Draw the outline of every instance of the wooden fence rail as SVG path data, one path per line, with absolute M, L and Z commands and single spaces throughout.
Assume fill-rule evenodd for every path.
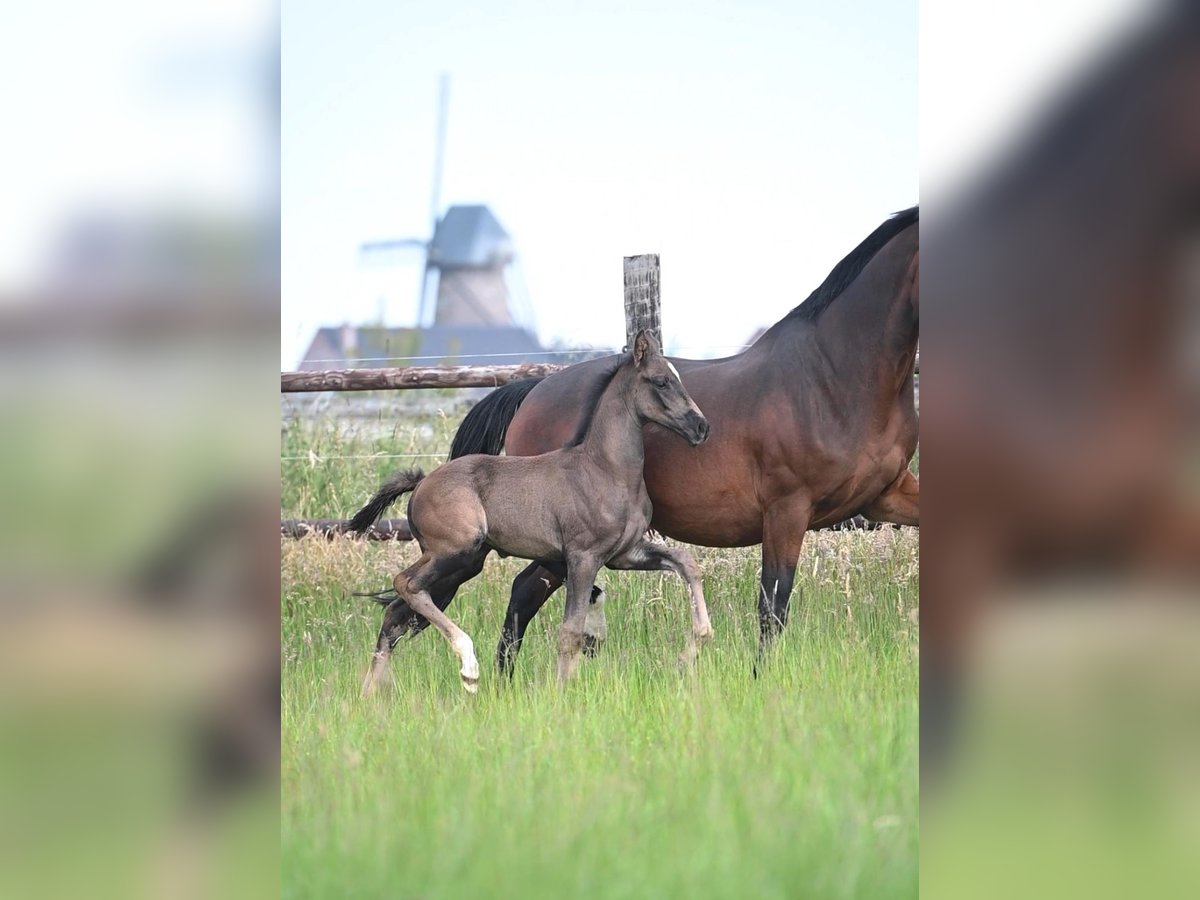
M 516 365 L 443 366 L 390 368 L 299 371 L 281 373 L 281 392 L 361 391 L 406 389 L 498 387 L 520 379 L 544 377 L 566 368 L 567 364 L 533 363 Z M 920 369 L 918 356 L 914 369 L 919 374 Z
M 516 365 L 441 366 L 282 372 L 281 377 L 281 392 L 359 391 L 405 389 L 498 387 L 517 380 L 543 377 L 567 367 L 566 364 L 531 363 Z

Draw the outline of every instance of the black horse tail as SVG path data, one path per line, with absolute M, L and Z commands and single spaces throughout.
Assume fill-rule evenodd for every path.
M 401 496 L 415 489 L 424 477 L 422 470 L 414 468 L 397 472 L 388 478 L 371 499 L 349 522 L 347 527 L 348 531 L 361 534 L 371 527 L 387 508 Z
M 391 605 L 395 600 L 399 599 L 399 595 L 392 589 L 386 589 L 376 592 L 353 592 L 352 596 L 368 598 L 382 606 L 386 607 Z
M 485 397 L 468 412 L 455 435 L 451 446 L 450 460 L 471 454 L 499 455 L 503 449 L 507 430 L 522 402 L 543 378 L 529 378 L 512 382 L 497 389 Z

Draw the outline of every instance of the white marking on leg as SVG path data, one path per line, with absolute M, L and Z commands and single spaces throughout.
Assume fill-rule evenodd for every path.
M 453 647 L 460 660 L 460 674 L 464 687 L 468 692 L 473 693 L 477 692 L 480 669 L 473 647 L 473 643 L 470 637 L 464 632 L 460 632 L 453 641 Z
M 606 600 L 606 593 L 602 590 L 589 605 L 584 624 L 584 634 L 598 642 L 606 641 L 607 635 L 607 627 L 604 607 Z

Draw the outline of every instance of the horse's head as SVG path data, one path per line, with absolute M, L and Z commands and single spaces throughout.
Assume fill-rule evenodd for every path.
M 710 425 L 698 407 L 685 390 L 677 370 L 662 354 L 656 340 L 650 332 L 643 330 L 636 335 L 632 353 L 634 372 L 634 381 L 632 393 L 634 409 L 642 420 L 656 423 L 682 436 L 693 446 L 706 441 Z

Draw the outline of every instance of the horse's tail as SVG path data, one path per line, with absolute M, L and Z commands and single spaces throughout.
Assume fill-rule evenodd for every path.
M 507 430 L 522 402 L 543 378 L 529 378 L 512 382 L 497 389 L 485 397 L 468 412 L 456 433 L 451 446 L 450 460 L 471 454 L 499 455 L 503 449 Z
M 394 589 L 386 589 L 376 592 L 353 592 L 352 596 L 368 598 L 380 605 L 386 607 L 391 605 L 399 596 Z
M 361 534 L 371 527 L 387 508 L 401 496 L 415 489 L 424 476 L 422 470 L 414 468 L 397 472 L 388 478 L 371 499 L 349 522 L 347 526 L 348 531 Z

